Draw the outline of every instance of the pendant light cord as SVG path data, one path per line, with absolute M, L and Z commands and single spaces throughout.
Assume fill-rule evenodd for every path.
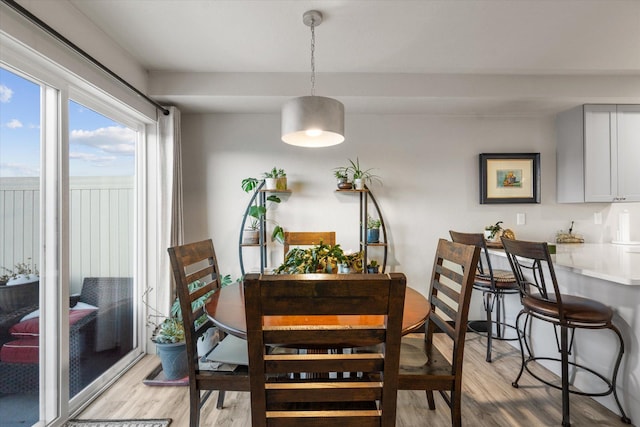
M 315 96 L 315 79 L 316 81 L 315 72 L 315 54 L 314 56 L 315 50 L 315 22 L 312 21 L 310 28 L 311 28 L 311 85 L 311 96 Z

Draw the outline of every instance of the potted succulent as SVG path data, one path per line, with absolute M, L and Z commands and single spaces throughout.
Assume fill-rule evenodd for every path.
M 366 183 L 370 183 L 374 180 L 379 180 L 378 176 L 371 173 L 372 168 L 366 169 L 362 169 L 359 164 L 359 160 L 357 157 L 355 162 L 349 158 L 350 165 L 345 168 L 347 173 L 351 173 L 353 180 L 354 187 L 358 190 L 363 190 Z
M 283 169 L 279 169 L 273 166 L 272 170 L 264 173 L 263 176 L 265 180 L 265 189 L 272 191 L 283 191 L 287 189 L 287 180 L 286 173 Z
M 375 274 L 379 273 L 379 265 L 377 261 L 378 260 L 372 259 L 368 265 L 367 266 L 367 273 L 371 274 Z
M 337 181 L 337 188 L 346 190 L 352 188 L 352 184 L 349 180 L 348 171 L 346 167 L 339 167 L 334 169 L 334 175 Z
M 188 364 L 183 319 L 179 301 L 176 297 L 171 307 L 169 317 L 163 317 L 162 321 L 155 326 L 151 339 L 155 343 L 157 352 L 160 358 L 165 377 L 170 380 L 184 378 L 188 373 Z M 203 355 L 214 346 L 218 336 L 216 328 L 210 328 L 197 341 L 198 353 Z M 203 306 L 213 291 L 204 294 L 192 302 L 192 309 L 195 310 Z M 203 282 L 197 280 L 189 285 L 190 294 L 205 285 Z M 232 282 L 230 274 L 221 278 L 221 286 L 226 286 Z M 205 323 L 207 318 L 205 313 L 194 324 L 196 328 Z
M 256 178 L 250 177 L 242 180 L 242 189 L 248 193 L 253 193 L 253 203 L 249 208 L 248 215 L 252 218 L 243 233 L 243 244 L 255 244 L 259 243 L 260 222 L 265 218 L 269 205 L 265 206 L 260 206 L 257 193 L 260 187 L 260 181 Z M 271 237 L 272 241 L 284 242 L 284 231 L 282 227 L 273 221 L 274 225 Z M 280 203 L 281 199 L 277 196 L 272 194 L 268 196 L 266 200 L 271 203 Z
M 367 222 L 367 243 L 379 243 L 379 234 L 381 223 L 381 219 L 376 219 L 368 215 Z
M 169 380 L 173 380 L 185 377 L 188 373 L 188 364 L 184 332 L 183 321 L 174 316 L 164 319 L 156 328 L 151 339 L 156 345 L 157 353 L 161 361 L 162 367 L 165 377 Z
M 501 225 L 504 221 L 499 221 L 492 225 L 486 226 L 484 230 L 484 235 L 486 240 L 489 241 L 494 241 L 498 240 L 501 234 L 502 229 Z

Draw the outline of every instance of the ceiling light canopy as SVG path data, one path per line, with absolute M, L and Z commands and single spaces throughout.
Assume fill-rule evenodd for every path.
M 305 96 L 294 98 L 285 103 L 282 109 L 282 140 L 286 143 L 293 145 L 307 147 L 323 147 L 335 145 L 344 141 L 344 106 L 341 102 L 327 97 L 315 96 L 315 27 L 322 22 L 322 14 L 318 11 L 312 10 L 304 13 L 303 22 L 311 28 L 311 96 Z

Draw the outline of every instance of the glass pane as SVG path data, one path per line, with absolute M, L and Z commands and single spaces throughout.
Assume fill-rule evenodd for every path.
M 39 419 L 39 318 L 37 313 L 39 297 L 39 277 L 38 270 L 40 251 L 40 149 L 40 86 L 0 67 L 0 394 L 0 423 L 4 426 L 21 426 L 34 424 Z
M 136 132 L 74 101 L 69 101 L 70 238 L 70 292 L 73 296 L 70 311 L 70 391 L 73 396 L 112 366 L 134 347 L 133 297 L 134 215 Z

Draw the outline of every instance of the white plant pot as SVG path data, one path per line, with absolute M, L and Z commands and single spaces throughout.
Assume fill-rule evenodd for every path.
M 268 190 L 276 190 L 277 188 L 277 179 L 275 178 L 265 178 L 265 189 Z
M 354 179 L 353 182 L 356 190 L 363 190 L 364 188 L 364 180 L 362 179 Z

